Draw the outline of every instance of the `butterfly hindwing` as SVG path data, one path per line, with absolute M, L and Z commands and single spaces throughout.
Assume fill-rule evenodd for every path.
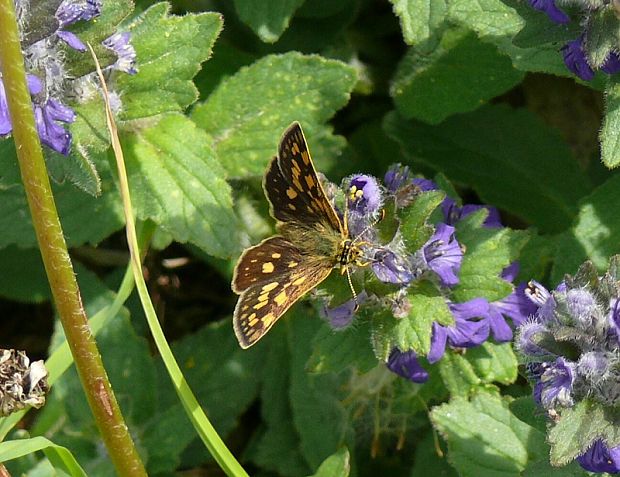
M 270 273 L 268 278 L 251 284 L 243 289 L 240 296 L 233 315 L 233 324 L 236 335 L 241 346 L 246 349 L 264 336 L 277 320 L 300 298 L 323 281 L 330 273 L 333 267 L 331 261 L 324 259 L 316 260 L 309 256 L 302 255 L 299 251 L 292 253 L 296 249 L 294 245 L 280 237 L 273 237 L 247 251 L 239 264 L 234 284 L 239 290 L 247 284 L 248 278 L 240 275 L 239 267 L 246 263 L 246 257 L 250 260 L 258 256 L 258 252 L 265 252 L 260 256 L 267 257 L 276 254 L 280 254 L 278 269 Z M 295 266 L 285 265 L 295 261 Z
M 273 236 L 244 251 L 237 264 L 232 283 L 233 291 L 240 293 L 253 286 L 266 282 L 273 281 L 273 277 L 284 275 L 296 268 L 304 259 L 300 251 L 289 241 L 279 236 Z

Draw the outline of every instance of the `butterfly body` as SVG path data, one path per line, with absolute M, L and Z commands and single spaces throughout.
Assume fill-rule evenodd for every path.
M 334 267 L 340 267 L 344 273 L 351 264 L 358 264 L 361 253 L 359 247 L 349 236 L 346 218 L 341 221 L 333 206 L 326 196 L 313 165 L 303 133 L 298 123 L 293 123 L 285 132 L 280 143 L 278 154 L 270 163 L 263 181 L 263 188 L 270 204 L 270 213 L 277 221 L 278 235 L 266 239 L 245 251 L 236 265 L 231 288 L 240 296 L 233 315 L 233 326 L 241 348 L 248 348 L 262 338 L 278 319 L 300 298 L 327 278 Z

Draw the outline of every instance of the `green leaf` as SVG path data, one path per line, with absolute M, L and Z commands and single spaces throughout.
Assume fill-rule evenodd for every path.
M 543 12 L 533 8 L 528 4 L 522 4 L 515 0 L 510 0 L 505 3 L 514 8 L 524 21 L 524 26 L 513 39 L 513 43 L 516 47 L 523 48 L 536 48 L 546 44 L 552 44 L 556 47 L 576 38 L 580 35 L 582 28 L 579 22 L 570 22 L 567 24 L 561 24 L 550 21 L 549 17 Z
M 432 327 L 434 321 L 448 326 L 455 323 L 444 296 L 431 285 L 421 286 L 411 291 L 408 297 L 410 308 L 407 316 L 396 319 L 390 311 L 384 311 L 374 314 L 372 320 L 372 335 L 373 347 L 378 360 L 387 361 L 390 353 L 395 347 L 403 351 L 415 350 L 418 355 L 425 356 L 430 350 L 430 346 Z
M 521 48 L 513 44 L 513 38 L 526 24 L 524 18 L 517 12 L 530 7 L 513 0 L 454 0 L 449 3 L 448 19 L 456 24 L 472 30 L 484 41 L 490 42 L 496 45 L 500 51 L 509 56 L 512 60 L 514 67 L 522 71 L 530 71 L 545 72 L 562 76 L 572 76 L 564 64 L 561 56 L 558 52 L 559 46 L 554 43 L 540 44 L 531 48 Z
M 300 121 L 307 136 L 311 151 L 315 152 L 315 159 L 333 156 L 343 147 L 343 139 L 332 135 L 331 129 L 323 124 L 339 109 L 345 105 L 355 84 L 355 74 L 352 68 L 339 61 L 325 59 L 315 55 L 307 56 L 293 52 L 281 55 L 268 55 L 250 66 L 243 68 L 235 75 L 222 81 L 218 87 L 205 102 L 194 109 L 192 119 L 214 138 L 215 148 L 226 170 L 233 176 L 262 175 L 270 158 L 276 154 L 279 140 L 284 129 L 294 121 Z M 319 159 L 319 170 L 324 170 Z
M 13 300 L 32 303 L 40 303 L 49 300 L 51 296 L 46 274 L 43 266 L 40 250 L 35 248 L 29 249 L 22 249 L 15 246 L 10 246 L 0 250 L 0 269 L 3 271 L 0 274 L 0 295 L 6 298 Z
M 263 42 L 273 43 L 277 41 L 282 33 L 286 30 L 292 17 L 295 12 L 304 2 L 304 0 L 271 0 L 267 2 L 258 2 L 251 0 L 234 0 L 235 7 L 240 19 L 250 27 L 259 37 Z
M 4 462 L 39 451 L 43 451 L 53 466 L 56 472 L 64 472 L 73 477 L 86 477 L 87 475 L 70 451 L 65 447 L 57 445 L 51 441 L 41 436 L 31 438 L 1 442 L 0 445 L 0 462 Z
M 448 349 L 437 364 L 443 382 L 451 396 L 459 396 L 466 397 L 481 386 L 482 381 L 475 371 L 472 365 L 465 356 L 452 350 Z
M 579 213 L 571 230 L 557 240 L 556 253 L 552 274 L 553 284 L 563 277 L 564 273 L 574 273 L 584 260 L 590 259 L 599 270 L 605 270 L 608 262 L 608 257 L 620 252 L 620 244 L 617 239 L 620 229 L 620 218 L 616 212 L 620 206 L 620 176 L 614 175 L 595 190 L 592 194 L 581 201 Z
M 288 347 L 287 326 L 278 326 L 271 330 L 266 339 L 269 345 L 261 371 L 262 384 L 260 392 L 261 402 L 261 413 L 266 424 L 266 428 L 249 452 L 250 459 L 264 469 L 274 471 L 281 475 L 294 477 L 308 474 L 310 469 L 300 450 L 300 439 L 293 422 L 293 413 L 289 397 L 290 382 L 291 378 L 289 366 L 292 350 Z
M 288 345 L 293 351 L 290 363 L 291 373 L 289 393 L 295 426 L 300 438 L 300 449 L 311 468 L 316 468 L 329 456 L 338 450 L 347 440 L 347 435 L 350 431 L 347 413 L 341 401 L 340 391 L 342 384 L 334 374 L 308 375 L 305 366 L 312 353 L 312 338 L 315 334 L 320 323 L 316 319 L 301 312 L 302 308 L 297 306 L 287 321 L 289 325 Z
M 441 126 L 434 127 L 421 123 L 403 120 L 394 113 L 387 114 L 385 128 L 388 134 L 400 143 L 403 151 L 412 162 L 422 164 L 442 172 L 451 180 L 470 184 L 482 200 L 511 212 L 540 228 L 543 232 L 558 232 L 568 227 L 576 213 L 578 200 L 589 191 L 590 185 L 573 158 L 568 147 L 556 131 L 551 130 L 531 113 L 525 110 L 515 110 L 503 105 L 485 106 L 474 112 L 447 119 Z
M 54 194 L 63 229 L 68 245 L 73 247 L 87 243 L 96 244 L 123 226 L 124 222 L 121 203 L 116 191 L 112 189 L 112 184 L 109 180 L 102 183 L 102 193 L 100 197 L 94 197 L 82 191 L 67 183 L 53 187 Z M 15 243 L 20 247 L 33 247 L 36 243 L 29 211 L 22 185 L 0 191 L 0 229 L 4 231 L 0 238 L 0 249 Z M 94 216 L 98 220 L 91 220 Z
M 613 76 L 611 76 L 608 82 L 605 93 L 605 114 L 602 127 L 600 132 L 601 154 L 603 163 L 609 168 L 617 167 L 620 163 L 620 80 Z
M 617 423 L 620 416 L 617 410 L 606 408 L 600 404 L 583 399 L 572 408 L 563 410 L 560 419 L 549 433 L 548 438 L 551 448 L 551 464 L 557 466 L 566 464 L 585 452 L 597 438 L 603 439 L 610 448 L 615 447 L 620 444 L 620 428 Z
M 393 5 L 394 13 L 399 17 L 401 28 L 405 42 L 409 45 L 413 45 L 424 42 L 430 39 L 439 27 L 443 24 L 447 10 L 447 0 L 390 0 Z
M 443 454 L 438 455 L 437 445 L 435 441 L 436 438 L 433 432 L 427 432 L 418 445 L 416 445 L 414 463 L 410 477 L 426 477 L 430 475 L 440 477 L 459 477 L 455 470 L 448 464 L 447 459 Z
M 152 220 L 161 226 L 179 242 L 192 242 L 209 254 L 221 257 L 229 256 L 239 249 L 238 228 L 237 221 L 232 211 L 232 200 L 230 187 L 225 180 L 225 173 L 218 161 L 210 138 L 192 122 L 180 114 L 164 116 L 156 125 L 132 134 L 124 134 L 122 138 L 133 202 L 139 218 Z
M 588 13 L 587 20 L 587 35 L 585 35 L 585 40 L 584 49 L 587 55 L 588 62 L 593 69 L 598 69 L 605 63 L 611 51 L 617 48 L 618 42 L 618 19 L 614 8 L 600 8 Z
M 347 448 L 343 447 L 337 452 L 329 457 L 321 464 L 316 473 L 310 477 L 348 477 L 350 472 L 350 455 Z
M 469 32 L 450 30 L 445 33 L 439 45 L 431 52 L 411 48 L 400 63 L 391 90 L 397 110 L 406 118 L 415 118 L 436 125 L 453 114 L 471 111 L 512 88 L 522 80 L 524 74 L 514 69 L 509 58 L 499 53 L 494 46 L 480 41 L 475 35 Z
M 370 331 L 369 321 L 365 320 L 343 330 L 333 330 L 328 324 L 324 324 L 313 339 L 313 352 L 307 364 L 308 370 L 314 373 L 340 372 L 353 366 L 361 373 L 367 372 L 378 363 L 371 348 Z
M 513 383 L 517 379 L 518 362 L 510 343 L 498 344 L 487 341 L 481 345 L 467 350 L 466 358 L 472 365 L 472 367 L 483 383 L 490 383 L 497 382 L 505 385 Z
M 230 433 L 238 423 L 239 417 L 258 396 L 259 377 L 257 371 L 264 361 L 264 348 L 257 346 L 249 350 L 242 350 L 239 346 L 230 325 L 230 320 L 225 320 L 203 327 L 197 332 L 184 338 L 173 345 L 173 352 L 191 388 L 220 435 L 224 437 Z M 184 412 L 162 363 L 157 362 L 158 384 L 158 401 L 157 412 L 151 414 L 144 433 L 144 444 L 149 450 L 149 467 L 157 465 L 158 471 L 173 471 L 178 465 L 179 454 L 196 436 L 195 432 Z M 207 450 L 201 445 L 200 449 L 203 460 L 208 458 Z
M 128 100 L 123 102 L 123 108 L 119 118 L 126 120 L 148 117 L 168 112 L 180 111 L 197 100 L 199 94 L 191 79 L 200 71 L 200 64 L 210 57 L 213 45 L 222 28 L 223 21 L 220 14 L 214 13 L 186 14 L 182 16 L 169 15 L 170 6 L 166 1 L 152 6 L 130 25 L 132 44 L 136 50 L 138 74 L 134 75 L 118 75 L 116 86 Z
M 458 241 L 464 245 L 466 249 L 459 274 L 460 281 L 453 291 L 454 301 L 463 302 L 479 297 L 486 298 L 490 303 L 504 298 L 512 292 L 513 286 L 501 277 L 502 270 L 518 258 L 520 249 L 524 246 L 529 237 L 525 231 L 518 231 L 507 228 L 490 228 L 481 226 L 486 217 L 486 210 L 480 210 L 466 217 L 457 224 L 456 236 Z
M 528 465 L 522 474 L 523 477 L 590 477 L 593 475 L 584 469 L 575 461 L 561 467 L 555 467 L 550 464 L 548 456 L 545 455 L 543 458 L 529 464 Z
M 529 462 L 541 457 L 541 450 L 545 449 L 544 434 L 529 426 L 516 418 L 510 413 L 507 402 L 496 395 L 481 392 L 469 402 L 462 398 L 455 398 L 449 403 L 436 407 L 431 413 L 431 420 L 442 435 L 448 441 L 449 451 L 449 460 L 461 475 L 474 475 L 482 477 L 518 476 L 526 467 Z
M 403 210 L 400 214 L 402 219 L 400 230 L 407 249 L 411 253 L 415 253 L 429 240 L 433 232 L 433 227 L 425 223 L 432 213 L 442 202 L 445 198 L 445 193 L 441 191 L 428 191 L 422 193 L 416 197 L 414 202 Z

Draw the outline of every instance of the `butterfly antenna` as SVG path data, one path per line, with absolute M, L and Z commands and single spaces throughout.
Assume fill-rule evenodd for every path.
M 385 209 L 381 209 L 379 216 L 379 217 L 369 224 L 354 238 L 352 242 L 353 244 L 359 240 L 368 230 L 375 226 L 385 218 Z M 346 210 L 345 213 L 346 215 Z

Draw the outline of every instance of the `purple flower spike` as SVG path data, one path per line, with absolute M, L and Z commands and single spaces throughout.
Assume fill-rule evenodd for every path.
M 455 228 L 449 225 L 439 223 L 434 234 L 423 247 L 423 256 L 427 266 L 439 276 L 441 283 L 445 286 L 455 286 L 459 281 L 457 274 L 460 269 L 463 253 L 454 235 Z
M 591 328 L 596 317 L 595 316 L 597 305 L 596 301 L 591 292 L 585 289 L 571 289 L 566 294 L 566 303 L 568 311 L 572 317 L 576 319 L 577 323 L 581 324 L 582 328 L 587 329 Z
M 540 399 L 542 406 L 546 409 L 551 409 L 558 405 L 564 407 L 568 407 L 573 405 L 572 389 L 575 378 L 575 364 L 561 357 L 560 357 L 544 371 L 541 377 L 541 381 L 542 387 Z
M 441 325 L 437 323 L 433 323 L 433 333 L 431 339 L 431 348 L 427 357 L 430 363 L 435 363 L 443 356 L 447 344 L 453 347 L 464 348 L 474 347 L 483 343 L 489 337 L 489 324 L 487 319 L 489 306 L 488 302 L 482 298 L 476 298 L 467 302 L 449 305 L 451 311 L 455 319 L 455 325 L 448 327 Z
M 594 77 L 594 73 L 587 60 L 582 44 L 583 38 L 581 37 L 567 43 L 561 50 L 563 55 L 565 64 L 569 70 L 584 81 L 591 81 Z
M 535 9 L 542 12 L 546 13 L 550 20 L 556 23 L 560 24 L 564 24 L 570 22 L 570 17 L 556 6 L 555 0 L 528 0 L 531 6 Z
M 609 449 L 605 443 L 600 439 L 597 439 L 593 444 L 585 453 L 577 458 L 577 460 L 582 467 L 587 471 L 599 473 L 605 472 L 610 473 L 616 473 L 620 472 L 620 446 Z
M 395 348 L 390 354 L 387 364 L 388 369 L 398 375 L 415 383 L 423 383 L 427 381 L 429 377 L 428 373 L 420 364 L 416 354 L 414 351 L 402 352 Z
M 365 215 L 372 215 L 376 213 L 381 206 L 382 199 L 380 189 L 376 179 L 372 176 L 359 174 L 352 177 L 349 182 L 349 197 L 348 199 L 350 210 Z
M 54 100 L 49 100 L 44 106 L 35 106 L 34 111 L 38 133 L 42 142 L 63 155 L 68 155 L 71 144 L 71 134 L 56 122 L 58 121 L 69 123 L 75 121 L 75 113 L 69 108 L 61 104 Z
M 131 34 L 128 32 L 123 32 L 114 34 L 102 42 L 105 47 L 115 52 L 118 58 L 112 67 L 113 69 L 130 74 L 136 74 L 137 70 L 135 69 L 136 53 L 134 47 L 130 44 Z
M 405 185 L 409 182 L 410 170 L 408 166 L 404 166 L 400 164 L 394 164 L 389 168 L 384 177 L 384 183 L 388 191 L 392 192 L 396 191 Z
M 379 280 L 386 283 L 401 284 L 406 284 L 415 278 L 415 274 L 411 269 L 410 262 L 405 258 L 387 249 L 379 249 L 374 256 L 375 261 L 372 265 L 372 269 Z

